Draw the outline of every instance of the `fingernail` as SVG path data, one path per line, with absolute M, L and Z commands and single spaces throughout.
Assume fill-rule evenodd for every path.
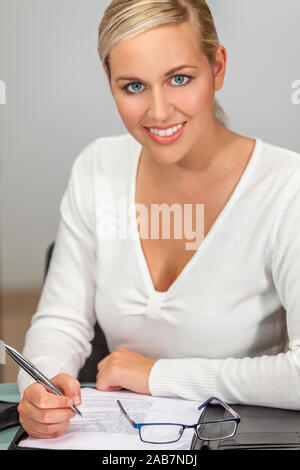
M 80 405 L 81 401 L 81 398 L 79 396 L 75 396 L 74 398 L 73 396 L 73 401 L 75 405 Z
M 73 400 L 69 399 L 68 402 L 68 407 L 71 407 L 73 404 Z

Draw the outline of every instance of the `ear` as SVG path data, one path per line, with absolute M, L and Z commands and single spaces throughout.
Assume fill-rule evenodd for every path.
M 218 46 L 215 56 L 214 75 L 214 83 L 215 91 L 217 91 L 222 88 L 224 81 L 226 69 L 227 58 L 227 54 L 226 49 L 222 46 Z

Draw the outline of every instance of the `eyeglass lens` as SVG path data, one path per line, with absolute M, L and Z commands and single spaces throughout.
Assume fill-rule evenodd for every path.
M 227 438 L 235 434 L 236 428 L 236 422 L 232 420 L 232 416 L 230 412 L 226 410 L 220 405 L 214 406 L 209 405 L 203 414 L 203 421 L 224 420 L 229 420 L 222 422 L 215 422 L 203 424 L 199 424 L 197 427 L 197 433 L 199 438 L 207 440 L 214 440 Z
M 157 443 L 163 443 L 174 442 L 180 439 L 184 430 L 183 426 L 177 425 L 159 424 L 161 425 L 147 425 L 141 426 L 140 430 L 140 434 L 141 440 L 148 442 Z
M 214 440 L 227 438 L 235 434 L 236 424 L 234 421 L 227 421 L 229 422 L 215 423 L 210 423 L 203 425 L 199 425 L 197 428 L 197 433 L 199 438 L 206 440 Z

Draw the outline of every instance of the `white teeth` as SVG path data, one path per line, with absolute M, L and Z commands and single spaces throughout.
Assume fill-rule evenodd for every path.
M 179 126 L 174 126 L 173 128 L 165 129 L 166 130 L 161 130 L 150 128 L 150 131 L 155 134 L 161 136 L 170 136 L 172 135 L 179 130 L 182 126 L 182 124 L 177 125 Z

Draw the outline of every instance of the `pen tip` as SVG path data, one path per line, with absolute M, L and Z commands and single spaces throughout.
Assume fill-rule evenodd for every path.
M 83 417 L 82 413 L 80 411 L 76 406 L 72 406 L 71 408 L 75 413 L 76 411 L 76 415 L 77 414 L 82 417 Z

